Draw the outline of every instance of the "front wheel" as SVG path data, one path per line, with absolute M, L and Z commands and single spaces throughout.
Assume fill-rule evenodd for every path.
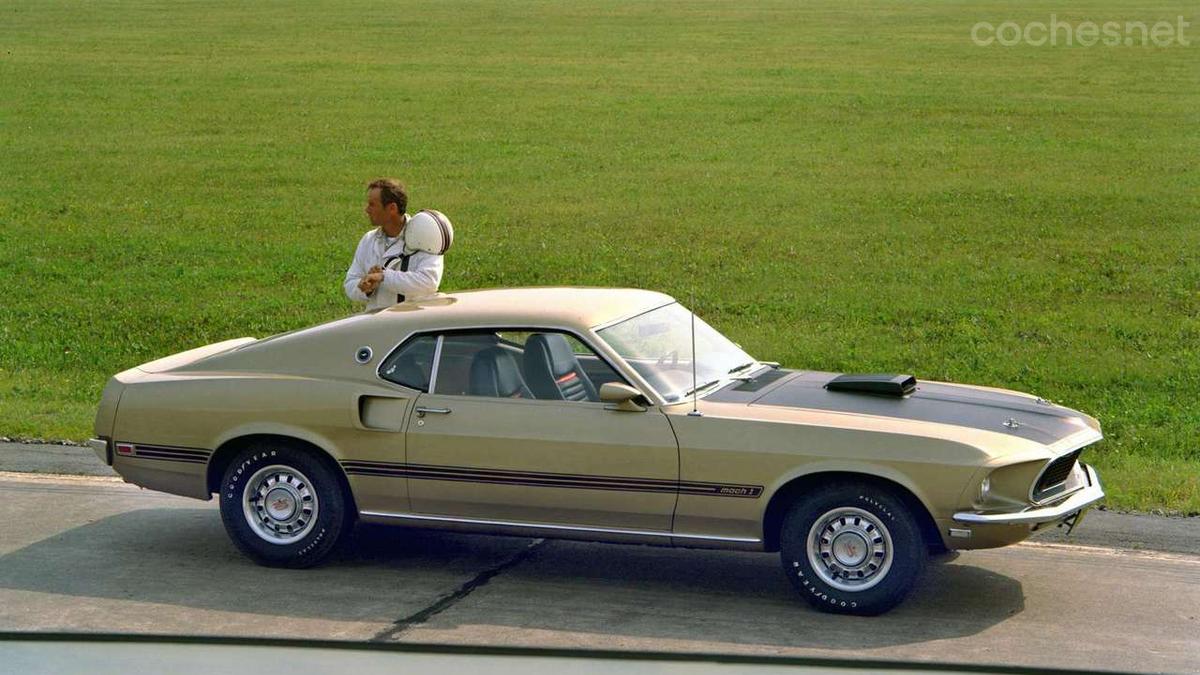
M 901 602 L 915 584 L 925 563 L 926 548 L 916 519 L 904 503 L 889 490 L 864 483 L 845 483 L 819 488 L 794 504 L 784 519 L 780 535 L 781 557 L 785 572 L 795 587 L 810 604 L 823 611 L 848 614 L 875 615 L 888 611 Z
M 332 552 L 351 524 L 347 496 L 338 478 L 328 466 L 306 449 L 284 442 L 264 442 L 249 447 L 240 452 L 225 472 L 221 486 L 220 509 L 225 528 L 238 549 L 260 565 L 303 569 L 318 564 Z

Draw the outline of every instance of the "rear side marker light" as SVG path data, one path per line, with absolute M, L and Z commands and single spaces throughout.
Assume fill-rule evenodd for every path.
M 134 453 L 134 446 L 131 444 L 119 443 L 115 445 L 117 454 L 121 455 L 132 456 Z

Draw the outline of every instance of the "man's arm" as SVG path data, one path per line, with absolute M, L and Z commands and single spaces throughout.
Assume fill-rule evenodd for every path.
M 378 292 L 384 292 L 404 295 L 408 298 L 422 297 L 436 294 L 443 274 L 444 257 L 423 252 L 416 252 L 409 260 L 408 271 L 403 271 L 388 269 L 383 270 L 383 276 Z
M 356 249 L 353 261 L 347 271 L 343 285 L 344 292 L 351 301 L 367 303 L 368 297 L 359 287 L 360 282 L 370 272 L 366 263 L 366 248 L 367 240 L 365 236 Z

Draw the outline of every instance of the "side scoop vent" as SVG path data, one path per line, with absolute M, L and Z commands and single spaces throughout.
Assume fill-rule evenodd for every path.
M 828 390 L 855 393 L 864 393 L 896 397 L 902 397 L 915 391 L 917 383 L 915 376 L 904 374 L 842 374 L 823 385 Z

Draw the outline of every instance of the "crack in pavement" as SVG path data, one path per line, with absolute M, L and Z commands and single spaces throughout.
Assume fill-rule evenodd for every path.
M 391 628 L 383 631 L 370 638 L 369 642 L 384 642 L 393 640 L 412 627 L 417 626 L 448 609 L 480 587 L 490 582 L 493 578 L 530 558 L 538 547 L 545 543 L 546 539 L 536 539 L 523 549 L 500 563 L 479 573 L 461 585 L 454 591 L 442 596 L 427 607 L 394 622 Z

